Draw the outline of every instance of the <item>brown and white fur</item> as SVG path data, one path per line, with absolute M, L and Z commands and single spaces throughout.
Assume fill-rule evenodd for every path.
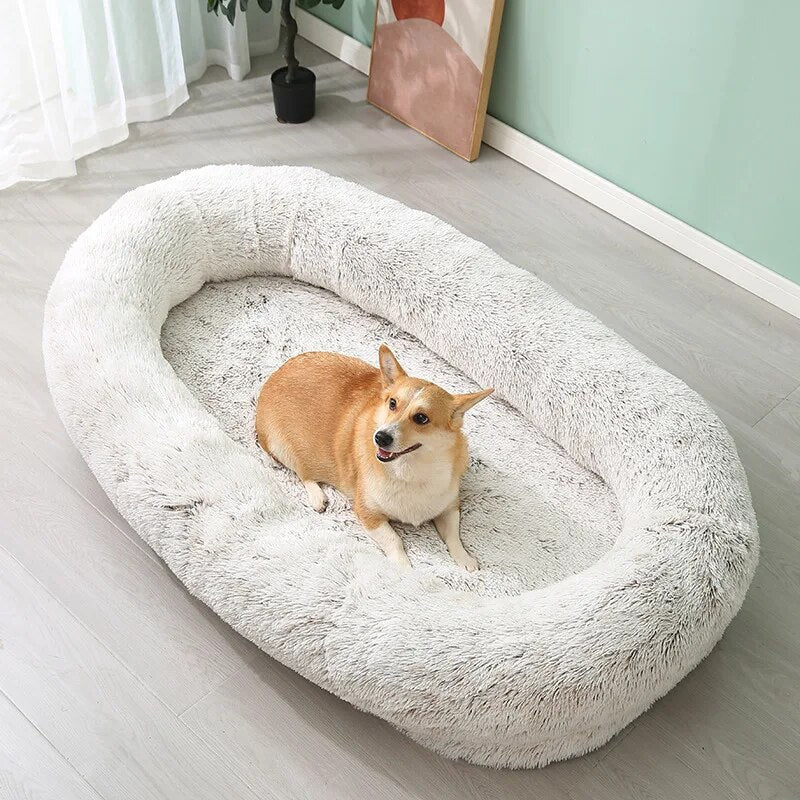
M 403 567 L 411 566 L 400 537 L 389 524 L 390 519 L 418 526 L 431 519 L 455 562 L 469 571 L 478 569 L 478 561 L 464 549 L 460 536 L 459 486 L 467 465 L 467 444 L 462 427 L 464 413 L 494 390 L 488 389 L 474 393 L 452 395 L 434 383 L 408 376 L 387 346 L 380 345 L 378 369 L 357 358 L 326 352 L 304 353 L 289 360 L 271 375 L 261 390 L 256 413 L 258 443 L 278 461 L 296 473 L 306 489 L 311 506 L 321 513 L 328 503 L 320 483 L 332 485 L 350 498 L 358 520 L 388 557 Z

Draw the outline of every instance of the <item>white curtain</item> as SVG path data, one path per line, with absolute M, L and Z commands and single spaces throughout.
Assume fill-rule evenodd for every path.
M 43 180 L 75 174 L 75 159 L 128 138 L 128 124 L 167 116 L 188 99 L 187 83 L 199 78 L 211 63 L 225 67 L 233 80 L 241 80 L 250 69 L 250 57 L 277 49 L 280 25 L 276 2 L 271 13 L 265 15 L 254 1 L 247 15 L 238 12 L 233 28 L 224 17 L 208 13 L 204 0 L 0 0 L 0 189 L 23 180 Z

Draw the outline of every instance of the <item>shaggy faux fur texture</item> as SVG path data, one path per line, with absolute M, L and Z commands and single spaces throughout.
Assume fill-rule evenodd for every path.
M 465 546 L 480 557 L 482 570 L 470 574 L 453 562 L 431 523 L 419 528 L 393 524 L 401 532 L 414 567 L 427 569 L 453 588 L 488 595 L 513 594 L 547 585 L 590 566 L 611 548 L 620 530 L 616 500 L 606 485 L 594 474 L 584 469 L 506 403 L 489 399 L 464 417 L 470 444 L 470 468 L 462 483 L 462 535 Z M 171 311 L 162 333 L 162 351 L 182 380 L 220 422 L 226 433 L 263 461 L 265 469 L 302 510 L 317 518 L 298 479 L 267 456 L 255 442 L 255 401 L 267 376 L 290 357 L 307 350 L 330 350 L 352 354 L 377 365 L 377 343 L 387 341 L 409 373 L 429 378 L 454 391 L 476 391 L 479 387 L 403 331 L 321 289 L 286 278 L 249 278 L 226 283 L 212 283 Z M 348 502 L 339 493 L 325 488 L 331 502 L 325 516 L 336 520 L 346 534 L 363 540 L 367 549 L 374 546 L 355 519 Z
M 708 653 L 740 606 L 757 562 L 758 536 L 745 476 L 728 432 L 700 397 L 543 283 L 435 218 L 310 168 L 226 166 L 192 171 L 127 193 L 72 246 L 47 299 L 44 344 L 49 383 L 66 428 L 116 506 L 192 592 L 244 635 L 306 677 L 445 755 L 496 766 L 537 766 L 598 747 L 665 693 Z M 335 349 L 369 358 L 385 339 L 411 370 L 457 390 L 494 384 L 498 397 L 473 411 L 471 470 L 464 484 L 464 537 L 486 569 L 472 577 L 455 571 L 430 529 L 403 531 L 415 569 L 401 572 L 355 530 L 340 499 L 322 517 L 308 510 L 292 477 L 259 453 L 253 443 L 253 396 L 262 379 L 287 356 L 307 348 Z

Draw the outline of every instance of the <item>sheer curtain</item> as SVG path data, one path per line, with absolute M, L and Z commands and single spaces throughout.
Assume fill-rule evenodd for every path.
M 207 13 L 205 0 L 11 0 L 3 5 L 0 27 L 0 189 L 24 180 L 43 180 L 75 174 L 75 159 L 127 138 L 129 123 L 165 117 L 188 99 L 187 83 L 199 78 L 210 64 L 224 65 L 232 79 L 241 80 L 250 69 L 250 56 L 273 51 L 278 45 L 280 20 L 275 8 L 267 15 L 254 2 L 247 15 L 239 13 L 232 28 L 224 17 Z

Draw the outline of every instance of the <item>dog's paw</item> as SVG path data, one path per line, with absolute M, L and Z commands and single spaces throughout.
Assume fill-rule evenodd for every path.
M 403 550 L 403 552 L 388 554 L 388 558 L 402 569 L 411 569 L 412 565 L 406 553 Z
M 328 499 L 319 484 L 312 482 L 306 482 L 305 485 L 307 492 L 309 503 L 314 510 L 320 513 L 324 512 L 328 505 Z
M 312 503 L 312 508 L 319 513 L 323 513 L 327 508 L 329 502 L 327 498 L 324 497 L 320 500 Z
M 454 557 L 454 560 L 457 565 L 469 572 L 474 572 L 480 569 L 479 561 L 467 552 Z

